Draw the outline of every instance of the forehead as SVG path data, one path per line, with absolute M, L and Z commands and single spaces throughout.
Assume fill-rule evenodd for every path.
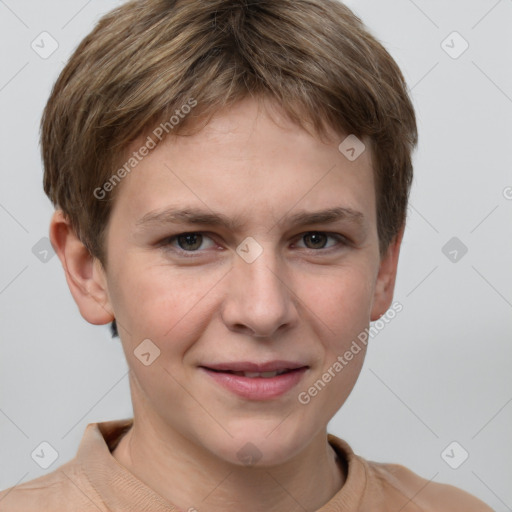
M 253 100 L 245 100 L 233 106 L 218 112 L 205 127 L 189 135 L 170 135 L 138 163 L 121 184 L 114 210 L 123 209 L 133 223 L 139 223 L 156 212 L 181 203 L 197 209 L 218 211 L 237 218 L 272 215 L 275 220 L 289 213 L 304 212 L 309 209 L 318 211 L 319 207 L 342 208 L 356 212 L 363 210 L 370 219 L 374 216 L 375 197 L 371 156 L 370 151 L 364 151 L 352 162 L 338 147 L 348 137 L 331 132 L 328 141 L 322 141 L 290 121 L 278 108 L 264 106 Z M 139 148 L 144 139 L 131 146 L 128 157 Z

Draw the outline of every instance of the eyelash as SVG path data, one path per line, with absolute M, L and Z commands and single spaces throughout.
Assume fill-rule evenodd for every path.
M 199 250 L 189 251 L 179 248 L 171 247 L 171 244 L 179 238 L 188 235 L 201 235 L 210 239 L 214 240 L 208 236 L 207 232 L 184 232 L 166 238 L 157 244 L 159 247 L 163 247 L 165 251 L 169 251 L 177 253 L 181 257 L 197 257 L 203 253 L 204 251 Z M 307 251 L 310 251 L 315 253 L 331 251 L 340 249 L 340 244 L 342 247 L 350 245 L 350 241 L 344 236 L 340 234 L 321 231 L 308 231 L 298 236 L 298 241 L 308 235 L 317 234 L 324 235 L 328 237 L 337 240 L 338 244 L 331 247 L 315 249 L 310 249 L 306 248 Z

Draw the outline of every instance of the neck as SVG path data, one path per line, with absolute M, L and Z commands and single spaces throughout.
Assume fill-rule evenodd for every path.
M 147 422 L 134 420 L 133 427 L 121 440 L 112 455 L 133 474 L 170 503 L 184 511 L 232 512 L 243 510 L 249 512 L 263 511 L 270 512 L 285 510 L 316 511 L 329 501 L 343 486 L 346 476 L 343 464 L 327 441 L 327 431 L 321 431 L 303 451 L 282 465 L 262 468 L 233 465 L 211 454 L 174 431 L 160 431 Z

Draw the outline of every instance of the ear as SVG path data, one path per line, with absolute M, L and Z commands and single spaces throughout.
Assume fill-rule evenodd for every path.
M 385 254 L 381 259 L 379 270 L 376 282 L 370 320 L 375 321 L 379 319 L 390 307 L 393 297 L 400 249 L 405 227 L 404 225 L 399 232 L 391 242 Z
M 82 317 L 91 324 L 98 325 L 106 324 L 114 320 L 113 312 L 108 294 L 106 275 L 102 265 L 97 258 L 93 257 L 76 235 L 69 221 L 61 209 L 53 213 L 50 225 L 50 241 L 63 266 L 70 291 L 79 308 Z

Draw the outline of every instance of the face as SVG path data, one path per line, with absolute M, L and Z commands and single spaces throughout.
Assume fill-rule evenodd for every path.
M 351 162 L 337 149 L 344 136 L 332 134 L 332 143 L 321 142 L 280 115 L 279 111 L 247 100 L 219 113 L 203 130 L 191 136 L 167 138 L 123 180 L 111 215 L 106 236 L 108 257 L 103 283 L 109 307 L 118 321 L 118 328 L 131 373 L 134 412 L 224 460 L 240 465 L 247 442 L 256 446 L 262 463 L 277 464 L 300 452 L 327 424 L 349 395 L 360 372 L 365 352 L 364 347 L 340 369 L 335 365 L 370 322 L 384 313 L 391 302 L 398 249 L 381 259 L 379 255 L 374 184 L 369 150 Z

